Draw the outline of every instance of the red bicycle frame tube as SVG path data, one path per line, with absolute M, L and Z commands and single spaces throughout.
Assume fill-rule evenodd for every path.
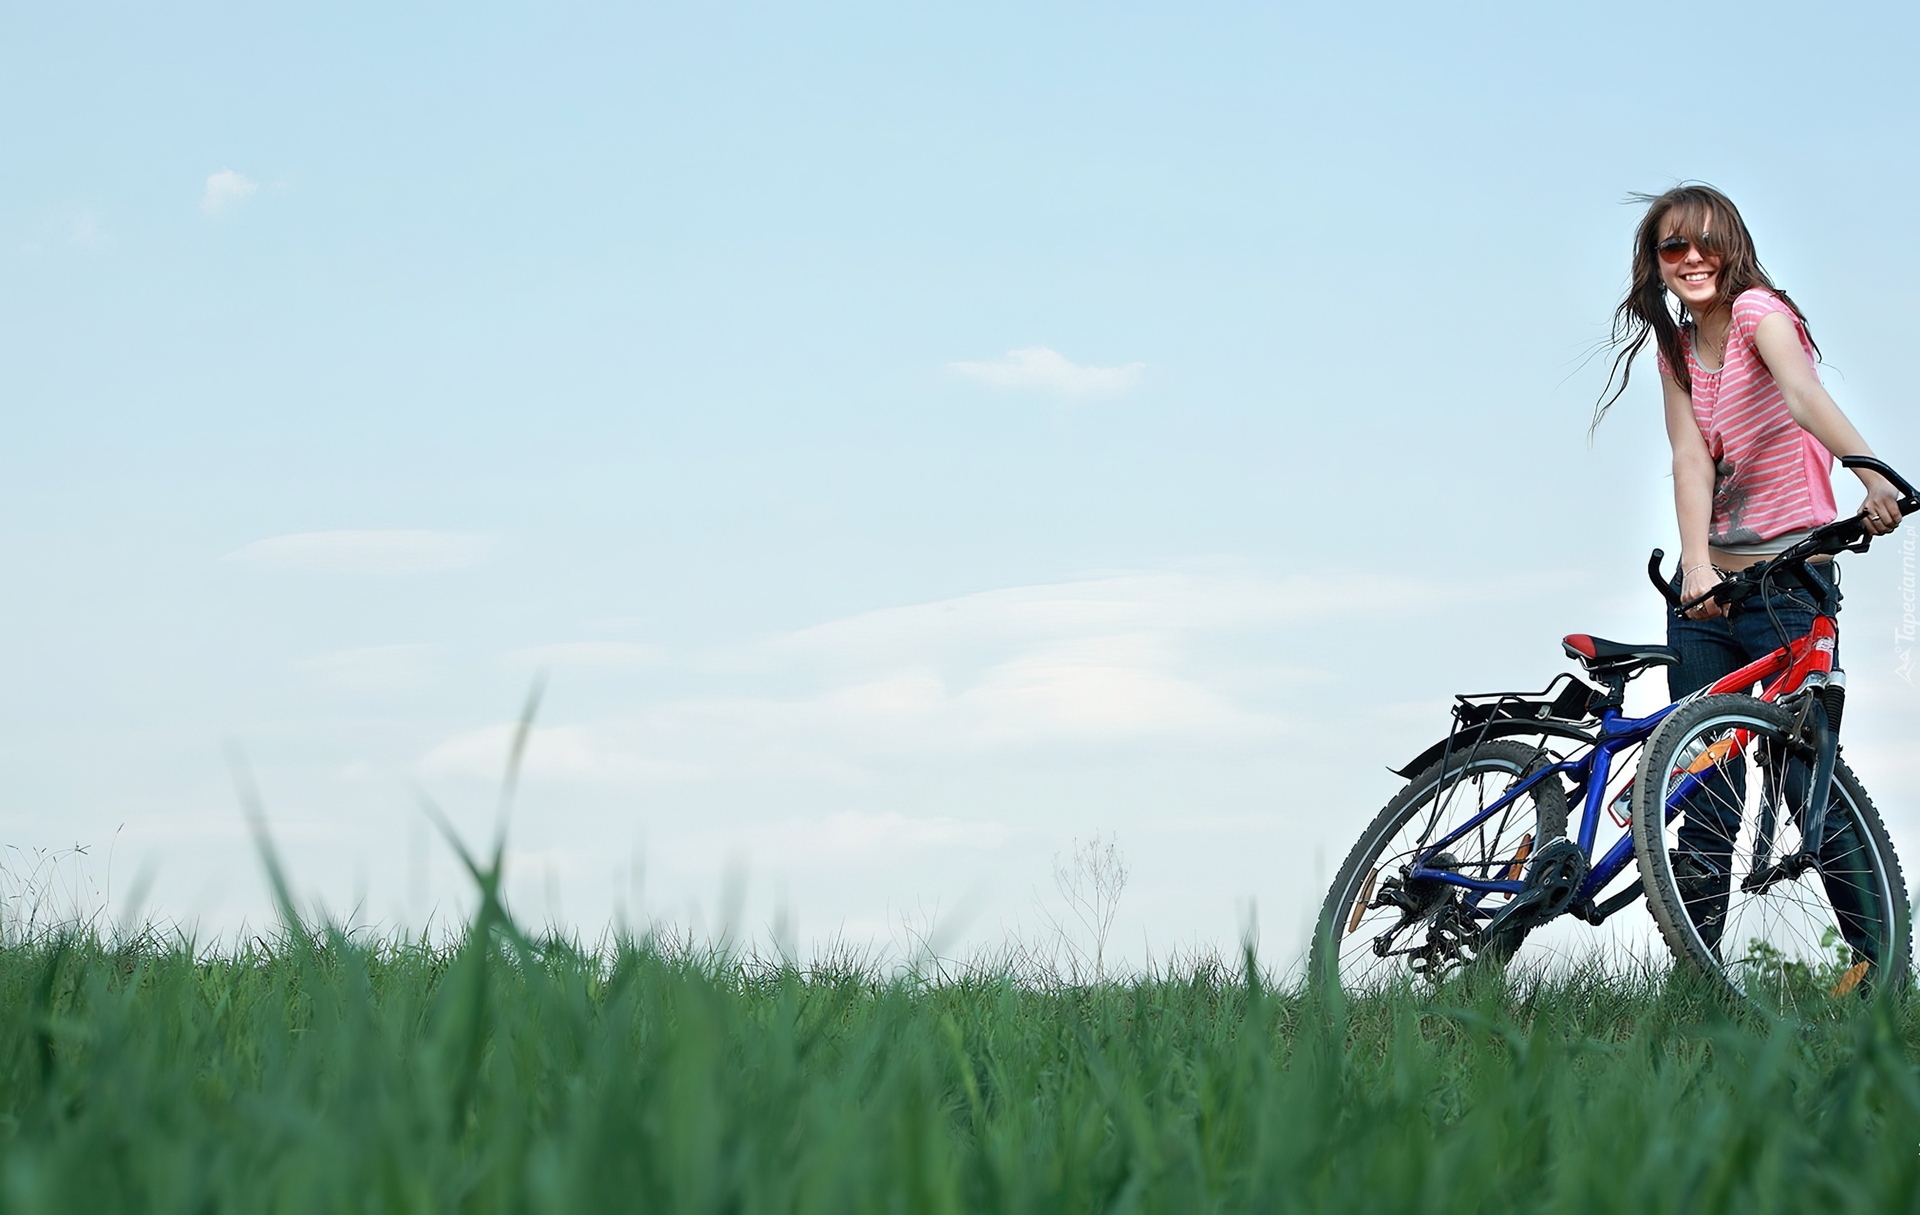
M 1813 672 L 1831 672 L 1837 627 L 1833 617 L 1822 615 L 1815 618 L 1808 633 L 1766 656 L 1731 673 L 1706 688 L 1703 694 L 1747 693 L 1753 685 L 1779 675 L 1763 688 L 1760 699 L 1770 703 L 1797 690 Z M 1738 729 L 1730 740 L 1704 752 L 1687 771 L 1695 774 L 1709 764 L 1716 764 L 1744 753 L 1752 736 L 1750 731 Z
M 1815 618 L 1808 632 L 1788 645 L 1725 676 L 1708 687 L 1706 693 L 1745 693 L 1756 683 L 1772 679 L 1762 691 L 1760 699 L 1771 702 L 1798 689 L 1810 674 L 1831 672 L 1838 626 L 1831 616 L 1822 615 Z

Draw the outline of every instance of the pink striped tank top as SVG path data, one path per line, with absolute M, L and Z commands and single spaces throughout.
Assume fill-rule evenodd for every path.
M 1803 324 L 1785 301 L 1763 288 L 1751 288 L 1735 299 L 1722 367 L 1713 371 L 1700 365 L 1691 327 L 1682 330 L 1682 344 L 1686 354 L 1694 416 L 1717 468 L 1708 538 L 1712 547 L 1749 546 L 1833 521 L 1838 513 L 1830 479 L 1833 458 L 1823 445 L 1793 420 L 1782 391 L 1756 349 L 1754 337 L 1761 318 L 1776 311 L 1791 318 L 1810 363 L 1815 355 Z M 1668 371 L 1664 357 L 1660 359 L 1661 371 Z

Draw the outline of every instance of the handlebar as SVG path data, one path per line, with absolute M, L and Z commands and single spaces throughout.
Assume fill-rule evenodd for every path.
M 1889 481 L 1903 496 L 1899 506 L 1903 516 L 1910 513 L 1914 506 L 1920 506 L 1920 493 L 1895 470 L 1877 458 L 1865 456 L 1845 456 L 1840 458 L 1843 466 L 1849 469 L 1864 468 L 1879 474 Z
M 1804 565 L 1810 557 L 1836 554 L 1844 551 L 1865 552 L 1874 538 L 1866 532 L 1861 516 L 1855 515 L 1814 530 L 1808 536 L 1767 561 L 1730 576 L 1702 595 L 1685 602 L 1671 587 L 1669 579 L 1660 572 L 1665 552 L 1654 548 L 1647 567 L 1649 578 L 1676 615 L 1682 615 L 1709 599 L 1730 605 L 1754 592 L 1781 567 Z M 1903 517 L 1920 513 L 1920 491 L 1884 462 L 1868 456 L 1841 456 L 1841 463 L 1848 469 L 1867 469 L 1884 477 L 1903 495 L 1897 506 Z

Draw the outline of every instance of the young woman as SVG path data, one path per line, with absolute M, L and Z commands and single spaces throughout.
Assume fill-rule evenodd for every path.
M 1636 232 L 1631 287 L 1614 318 L 1614 365 L 1594 422 L 1624 393 L 1633 358 L 1653 339 L 1664 395 L 1681 551 L 1676 587 L 1688 601 L 1703 594 L 1728 574 L 1772 556 L 1838 515 L 1830 478 L 1834 456 L 1874 454 L 1824 388 L 1815 370 L 1817 351 L 1800 308 L 1771 282 L 1756 256 L 1751 235 L 1730 199 L 1710 186 L 1691 183 L 1652 197 Z M 1822 605 L 1785 591 L 1726 610 L 1711 601 L 1668 623 L 1668 641 L 1681 660 L 1668 671 L 1670 694 L 1676 700 L 1757 659 L 1807 631 Z M 1712 947 L 1727 905 L 1727 862 L 1738 823 L 1695 822 L 1690 813 L 1674 858 L 1690 914 Z M 1881 536 L 1899 525 L 1898 492 L 1880 475 L 1863 470 L 1865 530 Z

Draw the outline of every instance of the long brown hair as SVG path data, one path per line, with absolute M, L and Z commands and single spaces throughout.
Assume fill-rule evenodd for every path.
M 1635 233 L 1631 283 L 1626 297 L 1616 309 L 1608 345 L 1616 352 L 1592 421 L 1595 427 L 1627 388 L 1632 361 L 1652 337 L 1682 390 L 1692 390 L 1680 329 L 1695 324 L 1684 305 L 1671 306 L 1660 274 L 1656 248 L 1669 215 L 1679 212 L 1679 231 L 1696 239 L 1702 248 L 1721 257 L 1716 305 L 1729 305 L 1743 292 L 1754 287 L 1766 288 L 1789 306 L 1804 326 L 1807 320 L 1797 304 L 1773 284 L 1755 254 L 1752 238 L 1736 207 L 1726 195 L 1703 183 L 1685 183 L 1658 195 L 1632 194 L 1626 201 L 1648 205 Z

